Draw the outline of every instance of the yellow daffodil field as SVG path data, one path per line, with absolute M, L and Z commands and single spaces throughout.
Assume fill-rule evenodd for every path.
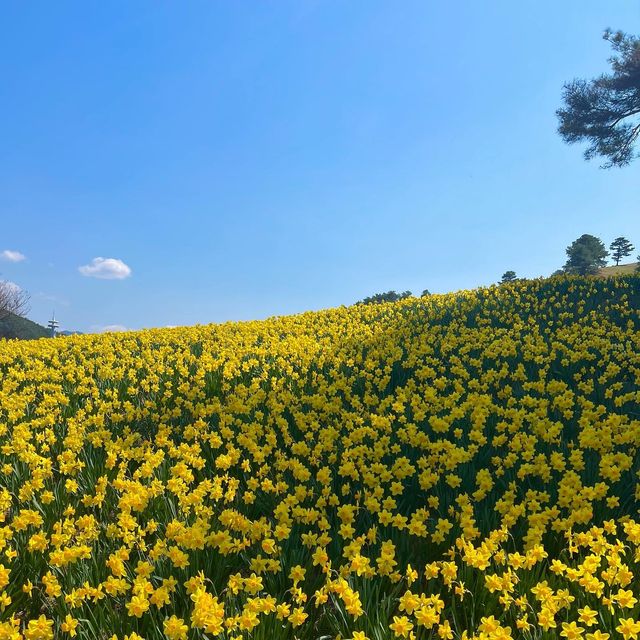
M 359 305 L 261 321 L 0 343 L 0 640 L 81 640 L 326 639 L 460 638 L 489 640 L 557 638 L 595 640 L 640 638 L 640 275 L 604 279 L 557 277 L 378 305 Z

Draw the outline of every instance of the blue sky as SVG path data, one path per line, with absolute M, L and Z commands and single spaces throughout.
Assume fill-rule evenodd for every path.
M 45 323 L 54 307 L 64 328 L 87 331 L 113 325 L 135 328 L 256 318 L 347 304 L 385 289 L 443 292 L 493 283 L 509 268 L 526 277 L 545 276 L 563 264 L 565 246 L 584 232 L 609 241 L 623 234 L 640 246 L 640 163 L 608 172 L 582 160 L 581 148 L 567 146 L 557 137 L 555 114 L 564 81 L 605 72 L 609 48 L 600 36 L 606 27 L 640 33 L 640 3 L 631 0 L 427 1 L 380 2 L 375 0 L 246 2 L 3 2 L 0 37 L 0 249 L 20 252 L 26 259 L 0 262 L 0 275 L 32 292 L 32 319 Z M 94 263 L 95 258 L 115 258 L 127 266 Z M 95 278 L 106 273 L 121 275 L 120 279 Z

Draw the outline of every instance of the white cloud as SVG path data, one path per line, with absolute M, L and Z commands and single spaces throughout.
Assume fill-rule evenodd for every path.
M 79 267 L 79 272 L 86 277 L 92 277 L 102 279 L 125 279 L 129 277 L 132 272 L 131 268 L 122 261 L 115 258 L 109 258 L 97 257 L 92 260 L 90 264 Z
M 0 253 L 2 260 L 15 263 L 23 261 L 27 258 L 25 255 L 18 251 L 6 249 Z
M 99 333 L 122 332 L 128 331 L 132 330 L 123 325 L 117 324 L 112 324 L 110 325 L 94 325 L 90 327 L 90 332 L 95 333 Z

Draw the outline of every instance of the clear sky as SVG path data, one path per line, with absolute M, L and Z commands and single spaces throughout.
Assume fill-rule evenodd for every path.
M 566 246 L 583 232 L 598 235 L 607 243 L 623 234 L 640 247 L 640 161 L 624 169 L 604 170 L 584 161 L 580 147 L 566 146 L 555 132 L 563 81 L 606 72 L 609 47 L 600 37 L 606 27 L 640 33 L 640 2 L 629 0 L 465 0 L 221 1 L 21 2 L 0 3 L 0 249 L 21 253 L 4 255 L 0 275 L 32 292 L 32 319 L 45 323 L 54 307 L 63 328 L 87 331 L 113 325 L 135 328 L 257 318 L 353 303 L 364 296 L 388 289 L 441 292 L 490 284 L 509 268 L 526 277 L 546 276 L 564 263 Z

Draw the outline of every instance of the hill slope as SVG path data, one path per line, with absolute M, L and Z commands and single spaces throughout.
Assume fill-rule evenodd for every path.
M 11 314 L 0 321 L 0 338 L 11 339 L 36 339 L 49 336 L 48 330 L 44 327 L 26 318 L 21 317 Z
M 5 607 L 0 638 L 48 640 L 71 637 L 58 631 L 78 620 L 76 640 L 232 640 L 365 640 L 528 640 L 635 639 L 640 588 L 640 275 L 611 278 L 557 277 L 375 305 L 358 305 L 267 320 L 0 344 L 0 511 L 4 518 L 0 532 L 9 552 L 0 564 Z
M 605 267 L 599 270 L 598 276 L 605 277 L 615 276 L 622 275 L 626 275 L 635 273 L 638 265 L 638 263 L 632 263 L 615 266 L 616 265 Z

